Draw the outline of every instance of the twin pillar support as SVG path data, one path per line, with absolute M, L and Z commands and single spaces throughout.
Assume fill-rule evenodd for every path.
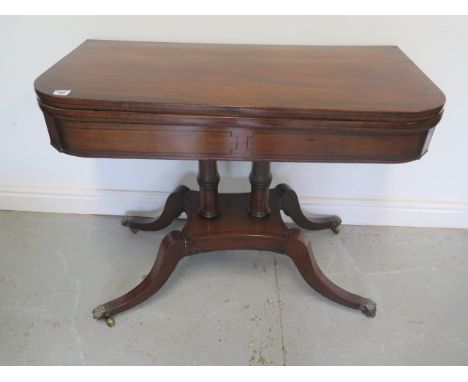
M 376 304 L 371 300 L 349 292 L 339 287 L 326 277 L 320 269 L 306 243 L 301 240 L 299 229 L 288 229 L 282 220 L 278 209 L 282 210 L 301 228 L 313 230 L 331 228 L 336 234 L 341 220 L 336 216 L 325 216 L 309 219 L 302 212 L 295 192 L 286 185 L 277 185 L 272 196 L 272 211 L 269 210 L 269 187 L 272 180 L 269 162 L 253 161 L 250 175 L 251 191 L 247 202 L 245 194 L 221 195 L 223 203 L 234 203 L 227 208 L 221 210 L 218 201 L 218 186 L 220 178 L 217 169 L 215 160 L 200 160 L 197 179 L 200 187 L 199 193 L 185 194 L 191 190 L 184 186 L 179 186 L 169 197 L 162 213 L 156 220 L 142 221 L 137 218 L 125 219 L 123 223 L 135 232 L 139 229 L 150 231 L 156 231 L 166 227 L 185 210 L 187 214 L 187 221 L 182 231 L 172 231 L 165 236 L 161 244 L 153 267 L 148 275 L 133 289 L 122 296 L 99 306 L 92 311 L 95 319 L 104 319 L 110 327 L 114 323 L 112 315 L 128 309 L 138 304 L 158 291 L 172 273 L 180 259 L 187 255 L 220 249 L 255 249 L 279 252 L 291 258 L 308 284 L 318 292 L 329 299 L 346 306 L 361 310 L 366 316 L 373 317 L 376 312 Z M 227 232 L 223 229 L 230 227 L 234 230 Z M 197 217 L 197 211 L 200 217 L 208 220 L 202 221 Z M 209 219 L 216 219 L 220 219 L 209 224 Z M 198 194 L 199 200 L 192 197 Z M 242 211 L 235 210 L 242 207 Z
M 269 189 L 272 179 L 270 166 L 270 162 L 258 161 L 253 161 L 251 171 L 249 177 L 251 188 L 248 213 L 253 217 L 261 219 L 267 217 L 269 213 Z M 217 164 L 215 160 L 199 160 L 199 169 L 197 179 L 200 191 L 200 207 L 199 214 L 203 217 L 209 219 L 215 218 L 219 215 L 218 204 L 218 186 L 220 178 L 217 168 Z

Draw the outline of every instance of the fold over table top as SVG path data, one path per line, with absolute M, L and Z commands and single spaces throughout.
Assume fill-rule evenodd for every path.
M 194 159 L 209 158 L 218 159 L 365 162 L 400 162 L 419 158 L 427 149 L 431 130 L 440 119 L 445 99 L 444 95 L 407 56 L 394 46 L 289 46 L 190 44 L 88 40 L 40 76 L 35 83 L 35 90 L 46 117 L 52 142 L 56 148 L 74 155 L 92 156 Z M 198 144 L 183 151 L 172 140 L 180 138 L 189 131 L 195 134 Z M 230 133 L 207 148 L 209 136 L 200 135 L 204 128 L 219 133 Z M 405 150 L 391 149 L 397 136 L 413 137 L 413 142 L 398 140 L 402 145 L 411 144 Z M 285 143 L 283 138 L 296 134 L 297 142 L 310 142 L 297 151 L 294 139 Z M 366 155 L 367 146 L 384 144 L 386 138 L 389 147 L 381 152 L 374 148 Z M 133 147 L 129 141 L 137 139 L 136 132 L 141 130 L 142 141 Z M 369 136 L 380 136 L 380 142 L 368 141 Z M 161 139 L 169 143 L 169 149 L 160 147 Z M 118 127 L 119 133 L 109 127 L 110 122 Z M 276 152 L 266 146 L 280 145 Z M 286 134 L 280 138 L 271 134 Z M 92 146 L 84 140 L 96 142 Z
M 225 45 L 106 41 L 88 40 L 36 80 L 37 95 L 46 102 L 63 107 L 92 107 L 96 109 L 142 110 L 181 113 L 202 113 L 208 108 L 218 115 L 243 115 L 256 116 L 303 114 L 312 118 L 332 113 L 334 119 L 390 119 L 402 117 L 418 118 L 418 114 L 437 113 L 444 104 L 444 94 L 395 46 L 359 46 L 355 47 Z M 68 97 L 52 96 L 55 89 L 72 89 Z

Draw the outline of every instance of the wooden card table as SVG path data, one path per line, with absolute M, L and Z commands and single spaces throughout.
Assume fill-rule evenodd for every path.
M 307 283 L 320 294 L 340 304 L 359 310 L 371 318 L 376 312 L 376 305 L 372 300 L 347 291 L 336 285 L 321 272 L 299 228 L 287 228 L 281 217 L 281 210 L 305 230 L 331 229 L 338 234 L 341 220 L 336 216 L 306 217 L 301 210 L 296 193 L 285 183 L 271 189 L 270 161 L 319 162 L 399 163 L 419 159 L 427 150 L 434 128 L 441 118 L 445 96 L 396 46 L 278 46 L 191 44 L 88 40 L 40 76 L 35 83 L 35 90 L 46 122 L 52 145 L 60 152 L 83 157 L 171 159 L 199 160 L 198 192 L 179 185 L 169 197 L 162 213 L 157 219 L 126 217 L 122 223 L 135 232 L 139 230 L 156 231 L 168 226 L 184 211 L 187 215 L 185 226 L 166 235 L 162 241 L 153 267 L 144 280 L 129 292 L 94 309 L 93 316 L 113 325 L 113 316 L 138 304 L 158 291 L 183 257 L 207 251 L 252 249 L 273 251 L 290 257 Z M 215 160 L 235 160 L 252 161 L 250 193 L 218 194 L 219 177 Z

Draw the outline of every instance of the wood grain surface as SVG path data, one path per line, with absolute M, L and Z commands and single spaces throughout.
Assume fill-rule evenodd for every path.
M 209 112 L 221 115 L 266 116 L 288 116 L 299 113 L 311 117 L 320 117 L 333 112 L 333 119 L 352 119 L 363 117 L 367 120 L 404 117 L 409 118 L 429 112 L 435 115 L 442 108 L 445 98 L 441 92 L 399 48 L 392 46 L 288 46 L 193 44 L 88 40 L 37 79 L 35 86 L 38 96 L 49 104 L 64 107 L 77 107 L 110 110 L 143 110 L 159 112 L 188 113 Z M 52 92 L 58 89 L 72 90 L 67 97 L 53 96 Z
M 159 43 L 88 40 L 36 79 L 35 85 L 40 107 L 44 113 L 52 145 L 60 151 L 73 155 L 91 157 L 220 160 L 395 163 L 418 159 L 427 151 L 434 128 L 441 118 L 445 99 L 443 93 L 395 46 L 277 46 Z M 66 95 L 54 95 L 55 90 L 70 90 Z

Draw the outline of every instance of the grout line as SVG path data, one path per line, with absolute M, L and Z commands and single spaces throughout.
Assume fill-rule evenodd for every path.
M 283 366 L 286 366 L 286 352 L 284 344 L 284 334 L 283 327 L 282 312 L 281 301 L 279 291 L 278 279 L 277 274 L 277 256 L 275 253 L 274 257 L 275 275 L 275 282 L 277 294 L 277 302 L 279 310 L 280 327 L 281 335 L 281 342 L 283 361 Z

